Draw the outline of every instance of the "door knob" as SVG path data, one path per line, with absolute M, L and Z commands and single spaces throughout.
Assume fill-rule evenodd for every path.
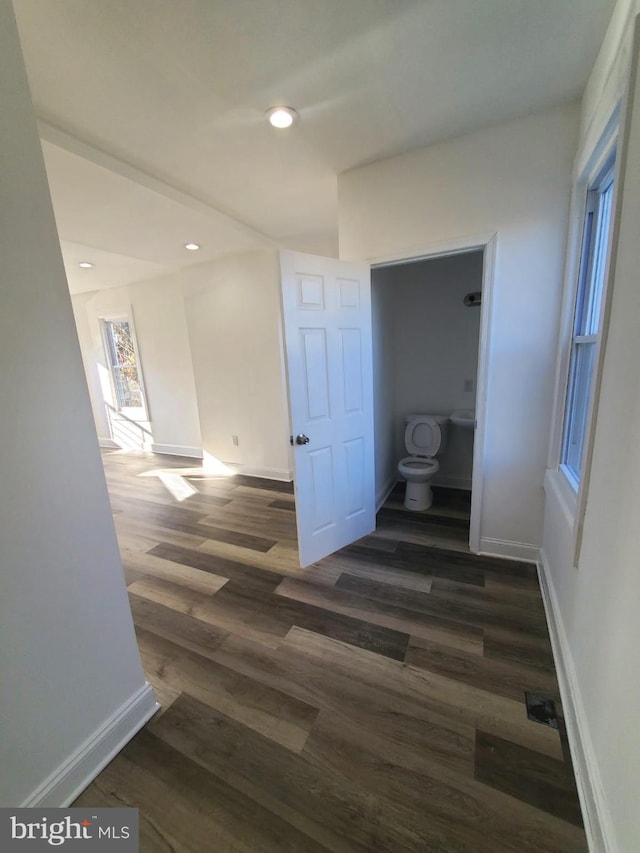
M 309 444 L 310 440 L 307 436 L 303 434 L 299 434 L 298 436 L 297 434 L 295 441 L 297 445 L 304 445 Z

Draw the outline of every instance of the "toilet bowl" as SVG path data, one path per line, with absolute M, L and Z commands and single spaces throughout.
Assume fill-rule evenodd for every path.
M 407 482 L 404 503 L 405 508 L 414 511 L 426 510 L 432 505 L 433 499 L 431 481 L 439 470 L 440 466 L 436 456 L 444 447 L 448 417 L 442 416 L 417 414 L 407 416 L 405 434 L 405 446 L 410 455 L 403 458 L 398 464 L 398 472 Z

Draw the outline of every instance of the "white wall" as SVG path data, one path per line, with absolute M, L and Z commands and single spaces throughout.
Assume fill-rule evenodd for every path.
M 280 277 L 277 251 L 263 250 L 230 256 L 201 266 L 188 268 L 181 273 L 184 288 L 187 322 L 192 355 L 204 451 L 225 463 L 234 463 L 245 473 L 279 479 L 292 479 L 289 458 L 289 429 L 280 337 Z M 238 446 L 231 441 L 234 435 L 238 436 Z
M 497 253 L 489 368 L 485 470 L 481 526 L 482 545 L 489 550 L 535 556 L 541 541 L 543 509 L 543 485 L 554 384 L 555 352 L 570 193 L 571 167 L 577 139 L 578 109 L 575 103 L 347 172 L 339 178 L 339 229 L 342 258 L 378 258 L 416 255 L 445 248 L 497 232 Z
M 0 109 L 4 129 L 0 139 L 0 258 L 0 344 L 2 416 L 0 420 L 0 440 L 3 450 L 0 525 L 0 678 L 2 685 L 0 741 L 0 806 L 35 804 L 62 805 L 108 755 L 134 732 L 155 708 L 141 668 L 103 474 L 43 163 L 11 6 L 9 0 L 0 0 Z M 130 712 L 111 740 L 105 738 L 105 728 L 125 705 Z M 95 737 L 94 748 L 85 762 L 74 763 L 79 748 Z M 47 784 L 56 772 L 63 774 L 55 786 Z
M 182 291 L 176 275 L 72 297 L 92 403 L 100 438 L 110 438 L 100 379 L 106 374 L 106 360 L 99 318 L 116 314 L 130 314 L 133 318 L 155 448 L 165 452 L 192 455 L 200 455 L 202 447 L 195 388 Z
M 304 253 L 321 255 L 327 257 L 338 258 L 338 234 L 336 228 L 334 233 L 307 233 L 284 238 L 279 241 L 283 247 L 290 250 Z
M 134 321 L 155 450 L 190 455 L 207 454 L 250 474 L 287 480 L 292 477 L 288 446 L 289 427 L 280 338 L 280 277 L 277 251 L 266 250 L 233 255 L 158 279 L 72 297 L 94 412 L 100 438 L 110 438 L 101 385 L 107 368 L 99 318 L 130 311 Z M 238 436 L 238 445 L 233 445 L 233 435 Z
M 582 101 L 580 123 L 580 142 L 576 162 L 579 166 L 584 157 L 592 152 L 604 130 L 614 104 L 623 97 L 628 78 L 632 51 L 633 19 L 640 11 L 640 0 L 617 0 L 598 57 L 586 86 Z
M 465 391 L 465 380 L 470 380 L 474 390 L 477 371 L 480 318 L 480 309 L 465 307 L 463 300 L 466 293 L 482 290 L 483 259 L 481 251 L 398 265 L 376 268 L 372 272 L 372 289 L 382 286 L 391 291 L 390 309 L 385 313 L 383 323 L 392 327 L 394 343 L 392 355 L 393 383 L 392 413 L 396 462 L 407 454 L 404 443 L 405 417 L 410 411 L 450 415 L 455 409 L 473 409 L 475 405 L 475 390 Z M 471 489 L 473 432 L 449 424 L 446 450 L 439 456 L 440 470 L 435 483 L 459 488 Z
M 640 822 L 637 809 L 637 793 L 640 789 L 640 739 L 637 732 L 640 715 L 640 687 L 637 676 L 640 641 L 638 555 L 640 551 L 640 455 L 638 441 L 640 430 L 640 383 L 637 368 L 640 352 L 637 328 L 640 306 L 637 272 L 640 262 L 637 237 L 640 205 L 637 176 L 640 172 L 640 97 L 636 92 L 614 280 L 610 322 L 602 380 L 582 544 L 578 567 L 574 567 L 573 533 L 575 502 L 565 500 L 559 473 L 549 470 L 543 543 L 544 575 L 549 588 L 562 662 L 571 689 L 570 706 L 579 771 L 586 780 L 585 792 L 593 849 L 633 853 L 640 848 Z M 585 96 L 581 125 L 583 129 L 576 163 L 586 162 L 622 91 L 628 74 L 633 15 L 639 10 L 636 2 L 619 2 Z

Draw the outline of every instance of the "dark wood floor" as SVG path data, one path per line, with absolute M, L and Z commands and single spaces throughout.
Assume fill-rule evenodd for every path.
M 298 569 L 293 495 L 288 485 L 242 477 L 206 477 L 186 459 L 105 452 L 104 461 L 143 664 L 163 708 L 75 802 L 79 806 L 134 806 L 140 809 L 141 851 L 434 851 L 570 853 L 587 849 L 562 719 L 558 730 L 527 718 L 524 691 L 560 700 L 535 568 L 526 564 L 468 554 L 468 505 L 441 492 L 429 514 L 403 512 L 396 494 L 379 514 L 377 532 L 305 571 Z M 194 491 L 181 502 L 171 495 Z

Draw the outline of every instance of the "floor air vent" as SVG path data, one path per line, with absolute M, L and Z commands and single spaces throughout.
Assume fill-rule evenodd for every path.
M 525 692 L 525 698 L 528 719 L 558 729 L 558 719 L 554 701 L 550 698 L 529 692 Z

